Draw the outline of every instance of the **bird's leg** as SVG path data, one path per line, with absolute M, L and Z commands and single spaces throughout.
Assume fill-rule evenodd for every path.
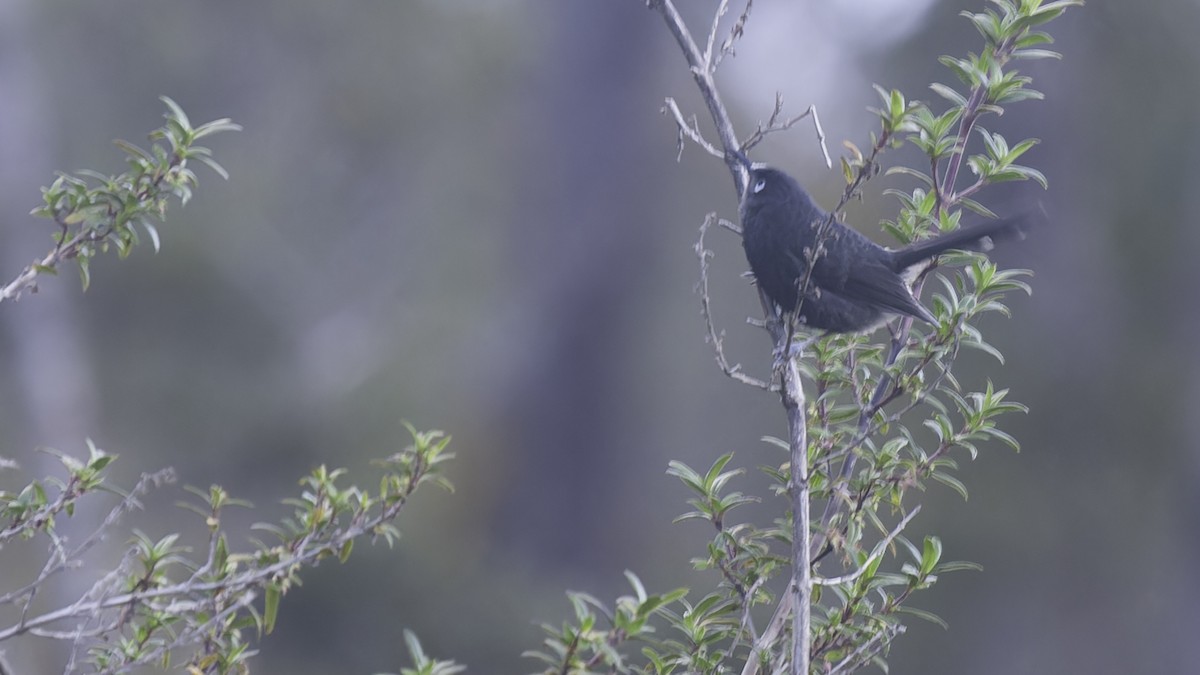
M 780 343 L 776 344 L 773 350 L 773 363 L 772 370 L 777 371 L 781 370 L 788 359 L 793 356 L 790 346 L 794 338 L 796 321 L 794 313 L 786 312 L 780 312 L 780 320 L 784 322 L 784 338 Z
M 773 369 L 778 370 L 790 359 L 798 357 L 817 340 L 830 334 L 830 331 L 820 331 L 816 332 L 800 342 L 796 342 L 796 322 L 792 315 L 785 315 L 787 329 L 785 340 L 773 350 Z

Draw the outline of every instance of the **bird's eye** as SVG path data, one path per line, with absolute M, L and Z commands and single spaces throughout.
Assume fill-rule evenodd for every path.
M 762 191 L 765 187 L 766 183 L 765 179 L 760 179 L 754 184 L 753 189 L 753 193 L 758 193 Z

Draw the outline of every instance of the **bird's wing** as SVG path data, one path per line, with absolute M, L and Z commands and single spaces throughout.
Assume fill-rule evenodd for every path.
M 881 261 L 867 259 L 858 261 L 846 267 L 849 271 L 838 293 L 849 300 L 867 303 L 875 306 L 884 311 L 916 317 L 934 324 L 935 320 L 926 308 L 916 301 L 901 277 Z

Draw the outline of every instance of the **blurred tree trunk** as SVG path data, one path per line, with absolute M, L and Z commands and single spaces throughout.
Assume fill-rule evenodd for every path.
M 9 344 L 14 371 L 5 374 L 5 443 L 0 453 L 18 461 L 25 480 L 63 474 L 61 464 L 51 456 L 33 452 L 36 447 L 52 447 L 77 456 L 83 451 L 84 439 L 97 431 L 97 395 L 78 315 L 78 278 L 69 264 L 59 277 L 46 277 L 44 291 L 0 307 L 0 328 Z M 52 223 L 29 218 L 27 212 L 39 202 L 38 186 L 52 179 L 54 149 L 53 109 L 44 76 L 35 60 L 34 25 L 37 11 L 35 3 L 23 0 L 0 3 L 0 106 L 0 212 L 4 213 L 0 265 L 5 282 L 51 247 Z M 26 651 L 7 655 L 17 672 L 52 672 L 47 664 L 59 660 L 61 646 L 51 641 L 20 641 Z M 3 568 L 31 580 L 45 555 L 41 540 L 5 553 Z M 59 526 L 60 533 L 76 543 L 101 521 L 83 509 Z M 65 583 L 47 586 L 40 601 L 56 605 L 66 604 L 79 589 Z M 35 553 L 34 560 L 13 560 L 16 551 Z
M 655 63 L 656 25 L 639 2 L 550 3 L 540 10 L 542 25 L 532 32 L 548 43 L 538 52 L 555 57 L 535 64 L 525 105 L 523 138 L 513 141 L 519 152 L 533 158 L 516 164 L 534 168 L 514 181 L 523 211 L 513 215 L 517 264 L 523 276 L 511 306 L 530 309 L 506 315 L 498 332 L 514 349 L 487 393 L 495 420 L 483 428 L 504 430 L 506 437 L 493 439 L 508 459 L 507 474 L 522 489 L 512 491 L 494 517 L 504 541 L 551 566 L 596 561 L 605 544 L 592 539 L 606 517 L 606 502 L 618 498 L 611 480 L 620 466 L 622 453 L 637 452 L 630 421 L 621 412 L 622 391 L 631 391 L 631 382 L 621 380 L 634 371 L 623 352 L 622 336 L 635 335 L 638 302 L 645 302 L 651 256 L 645 232 L 662 225 L 645 220 L 658 182 L 644 162 L 644 146 L 654 142 L 669 151 L 669 135 L 648 139 L 646 132 L 657 119 L 657 97 L 643 71 Z

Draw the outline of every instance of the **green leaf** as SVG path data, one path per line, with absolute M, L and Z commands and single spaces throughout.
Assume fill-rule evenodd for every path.
M 684 463 L 676 460 L 671 460 L 668 464 L 667 474 L 678 478 L 691 490 L 704 494 L 704 482 L 701 476 L 693 469 Z
M 87 257 L 81 256 L 77 258 L 79 272 L 83 290 L 87 291 L 90 286 L 91 279 L 90 274 L 89 261 Z
M 281 599 L 281 590 L 278 584 L 272 583 L 267 585 L 265 591 L 264 614 L 264 630 L 268 635 L 272 632 L 276 622 L 279 604 Z
M 216 133 L 228 131 L 240 131 L 244 128 L 241 125 L 234 123 L 228 118 L 222 118 L 201 125 L 194 130 L 193 137 L 197 139 Z
M 1013 52 L 1012 57 L 1016 59 L 1023 59 L 1028 60 L 1052 58 L 1053 59 L 1061 59 L 1062 55 L 1055 51 L 1040 49 L 1020 49 Z
M 160 252 L 161 243 L 159 234 L 156 228 L 149 222 L 143 219 L 138 221 L 150 237 L 155 253 Z
M 939 564 L 934 570 L 940 574 L 961 571 L 983 571 L 983 567 L 977 563 L 965 561 L 954 561 Z
M 210 167 L 214 171 L 222 178 L 228 181 L 229 177 L 228 172 L 223 167 L 210 157 L 206 156 L 201 156 L 197 158 L 203 163 Z
M 956 90 L 946 85 L 939 83 L 931 83 L 930 88 L 936 93 L 957 106 L 964 107 L 967 103 L 967 99 L 960 93 Z
M 997 214 L 973 199 L 966 198 L 959 201 L 959 204 L 965 208 L 991 219 L 995 219 L 999 217 Z
M 1020 443 L 1012 436 L 1006 432 L 993 427 L 987 430 L 988 435 L 994 437 L 1007 445 L 1016 451 L 1020 452 Z
M 885 170 L 885 175 L 906 175 L 914 178 L 923 184 L 928 187 L 932 187 L 933 183 L 932 179 L 924 173 L 915 169 L 903 166 L 895 166 Z
M 922 619 L 940 626 L 945 629 L 948 629 L 948 624 L 942 619 L 931 612 L 906 606 L 898 606 L 896 611 Z
M 629 570 L 625 570 L 624 573 L 625 577 L 634 589 L 636 597 L 639 603 L 644 603 L 648 597 L 644 586 L 636 574 Z
M 966 486 L 962 482 L 950 475 L 940 471 L 936 471 L 931 474 L 931 478 L 950 487 L 960 494 L 964 501 L 968 500 L 968 494 Z
M 1030 31 L 1014 43 L 1015 49 L 1023 49 L 1044 44 L 1051 44 L 1055 41 L 1049 34 L 1038 31 Z
M 169 119 L 174 119 L 185 128 L 190 128 L 190 122 L 187 116 L 181 107 L 172 99 L 166 96 L 159 96 L 160 100 L 169 107 Z

